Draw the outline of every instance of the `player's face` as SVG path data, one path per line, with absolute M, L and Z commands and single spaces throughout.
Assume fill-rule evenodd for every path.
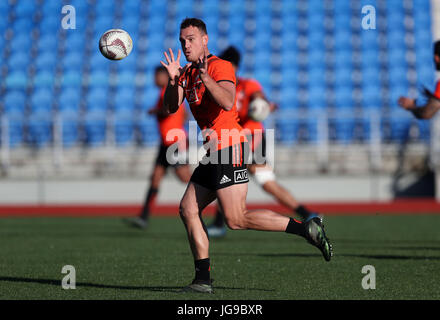
M 188 62 L 195 62 L 204 55 L 204 51 L 206 47 L 208 39 L 207 35 L 202 33 L 197 27 L 190 26 L 180 31 L 180 37 L 179 39 L 181 44 L 182 50 Z
M 168 77 L 169 79 L 167 72 L 157 72 L 155 75 L 155 82 L 156 86 L 160 87 L 161 88 L 167 85 L 168 83 Z
M 438 55 L 434 55 L 434 61 L 436 69 L 436 70 L 440 71 L 440 56 Z

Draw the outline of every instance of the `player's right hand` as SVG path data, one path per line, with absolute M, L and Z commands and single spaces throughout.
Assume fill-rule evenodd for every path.
M 397 101 L 398 103 L 403 109 L 408 110 L 415 108 L 415 101 L 416 100 L 401 96 Z
M 168 64 L 167 64 L 162 61 L 160 61 L 163 66 L 167 69 L 170 80 L 175 81 L 178 79 L 183 72 L 185 70 L 187 66 L 186 65 L 183 69 L 180 64 L 181 50 L 179 49 L 178 51 L 177 60 L 175 59 L 174 54 L 171 48 L 169 48 L 169 52 L 170 56 L 169 57 L 166 51 L 164 53 L 166 60 Z

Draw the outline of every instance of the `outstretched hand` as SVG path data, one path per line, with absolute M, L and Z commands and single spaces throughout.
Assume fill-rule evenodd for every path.
M 168 64 L 167 64 L 162 61 L 160 61 L 162 65 L 166 68 L 170 79 L 173 81 L 177 80 L 185 69 L 181 67 L 180 62 L 181 52 L 180 48 L 178 51 L 177 60 L 175 59 L 174 54 L 171 48 L 169 48 L 169 52 L 170 56 L 169 57 L 166 51 L 164 53 L 166 60 Z
M 410 110 L 415 108 L 415 100 L 413 99 L 407 98 L 409 97 L 403 97 L 403 96 L 399 98 L 397 102 L 402 108 L 406 110 Z

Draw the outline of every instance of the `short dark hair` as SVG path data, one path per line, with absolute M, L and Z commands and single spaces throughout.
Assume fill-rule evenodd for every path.
M 219 58 L 230 62 L 238 67 L 240 62 L 241 58 L 240 52 L 234 46 L 230 46 L 222 52 L 219 57 Z
M 167 70 L 164 66 L 160 65 L 159 65 L 155 68 L 155 72 L 153 73 L 157 74 L 161 72 L 167 72 Z
M 181 30 L 187 28 L 191 26 L 198 28 L 202 33 L 207 34 L 208 34 L 207 31 L 206 25 L 201 19 L 195 18 L 186 18 L 181 22 L 180 29 Z
M 438 42 L 437 40 L 434 44 L 434 55 L 440 56 L 440 39 Z

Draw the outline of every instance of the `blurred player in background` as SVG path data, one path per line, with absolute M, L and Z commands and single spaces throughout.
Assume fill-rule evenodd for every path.
M 156 116 L 158 123 L 159 132 L 161 141 L 153 171 L 150 179 L 150 183 L 141 212 L 138 217 L 126 219 L 132 226 L 144 229 L 148 226 L 148 219 L 152 208 L 155 202 L 159 189 L 160 184 L 167 170 L 170 166 L 174 168 L 176 175 L 181 182 L 187 184 L 191 176 L 189 164 L 170 164 L 166 157 L 168 147 L 177 142 L 182 144 L 182 137 L 172 137 L 174 140 L 167 140 L 167 133 L 173 129 L 179 129 L 184 135 L 185 109 L 183 103 L 174 114 L 167 113 L 163 108 L 164 95 L 168 82 L 168 73 L 165 67 L 159 65 L 155 70 L 155 84 L 160 90 L 159 98 L 156 105 L 148 113 Z M 179 145 L 180 154 L 184 154 L 183 150 L 186 149 L 186 145 Z
M 268 102 L 272 111 L 276 108 L 275 104 L 269 103 L 266 98 L 263 92 L 263 88 L 257 80 L 237 77 L 236 95 L 237 97 L 236 105 L 239 116 L 239 124 L 245 129 L 250 130 L 251 136 L 249 137 L 251 152 L 258 152 L 265 158 L 265 135 L 255 134 L 256 132 L 263 132 L 264 126 L 262 122 L 256 121 L 250 118 L 249 113 L 249 106 L 254 99 L 261 98 Z M 295 212 L 305 221 L 318 216 L 314 213 L 311 213 L 306 207 L 302 205 L 283 187 L 276 181 L 276 177 L 273 170 L 269 164 L 257 164 L 254 157 L 253 162 L 247 166 L 249 172 L 263 189 L 266 192 L 272 196 L 281 204 L 288 208 L 293 212 Z M 214 237 L 220 237 L 226 235 L 226 230 L 224 217 L 221 211 L 218 209 L 213 223 L 207 228 L 209 236 Z M 235 73 L 237 74 L 241 56 L 238 50 L 234 47 L 230 46 L 218 57 L 222 59 L 231 62 Z
M 210 54 L 208 48 L 208 35 L 205 23 L 199 19 L 188 18 L 181 22 L 179 40 L 188 63 L 183 69 L 180 65 L 181 50 L 178 50 L 176 59 L 173 52 L 170 48 L 169 55 L 165 52 L 166 63 L 161 62 L 168 72 L 169 80 L 164 97 L 164 105 L 168 112 L 175 113 L 186 97 L 196 121 L 204 134 L 209 148 L 205 157 L 208 161 L 201 161 L 193 173 L 180 203 L 179 212 L 186 229 L 194 261 L 195 275 L 194 281 L 183 290 L 187 291 L 209 293 L 213 292 L 210 274 L 211 268 L 209 254 L 209 239 L 206 228 L 201 217 L 203 210 L 213 201 L 217 199 L 229 228 L 236 230 L 253 230 L 283 232 L 302 236 L 319 249 L 327 261 L 331 259 L 332 249 L 319 218 L 312 219 L 305 223 L 268 210 L 247 210 L 246 203 L 248 181 L 245 155 L 248 144 L 241 127 L 238 123 L 238 114 L 236 110 L 236 83 L 235 72 L 231 63 Z M 210 159 L 227 159 L 219 163 Z
M 416 100 L 408 97 L 400 97 L 398 100 L 399 105 L 404 109 L 412 112 L 415 117 L 419 119 L 431 119 L 437 112 L 440 108 L 440 81 L 438 81 L 436 85 L 435 93 L 431 93 L 425 89 L 425 95 L 427 95 L 429 99 L 425 105 L 421 106 L 417 106 Z M 434 62 L 436 70 L 440 72 L 440 41 L 434 42 Z

